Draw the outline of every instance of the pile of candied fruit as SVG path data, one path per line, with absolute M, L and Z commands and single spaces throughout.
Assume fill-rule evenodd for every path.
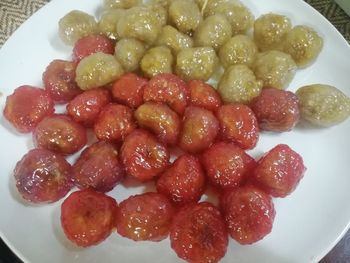
M 318 84 L 301 87 L 296 93 L 285 90 L 298 70 L 312 64 L 322 50 L 323 40 L 312 28 L 302 25 L 292 26 L 290 19 L 282 15 L 271 13 L 256 18 L 244 4 L 236 0 L 154 0 L 144 3 L 140 0 L 104 0 L 104 10 L 97 23 L 94 17 L 75 9 L 59 20 L 59 32 L 63 42 L 74 46 L 71 61 L 56 59 L 49 64 L 42 76 L 44 89 L 27 85 L 18 87 L 7 97 L 4 115 L 17 131 L 23 133 L 32 132 L 35 149 L 30 150 L 17 164 L 14 171 L 17 189 L 25 200 L 32 203 L 51 203 L 63 198 L 75 187 L 80 188 L 64 200 L 61 207 L 61 223 L 67 238 L 77 245 L 84 247 L 95 245 L 106 239 L 114 229 L 122 236 L 137 241 L 145 240 L 160 241 L 170 236 L 171 246 L 179 257 L 189 262 L 217 262 L 225 255 L 230 237 L 242 245 L 255 243 L 271 232 L 275 215 L 272 197 L 285 197 L 292 193 L 302 178 L 306 169 L 301 156 L 285 144 L 277 144 L 257 161 L 245 152 L 257 146 L 261 130 L 276 133 L 291 131 L 301 119 L 313 125 L 329 127 L 347 119 L 350 113 L 350 99 L 335 87 Z M 127 177 L 142 182 L 153 181 L 157 191 L 131 196 L 119 204 L 105 193 L 113 189 Z M 219 205 L 199 201 L 208 188 L 219 198 Z M 65 113 L 55 113 L 55 104 L 67 104 Z M 80 155 L 71 166 L 65 158 L 80 151 Z M 87 130 L 93 130 L 94 138 L 88 142 Z M 206 82 L 210 79 L 216 80 L 215 87 Z

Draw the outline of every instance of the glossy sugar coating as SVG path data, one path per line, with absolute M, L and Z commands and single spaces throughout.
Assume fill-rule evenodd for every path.
M 182 78 L 186 80 L 192 80 L 194 79 L 206 81 L 209 80 L 217 68 L 218 60 L 214 49 L 210 47 L 198 47 L 194 48 L 187 48 L 183 49 L 178 53 L 176 63 L 176 73 Z
M 312 124 L 319 126 L 328 127 L 336 125 L 346 120 L 350 115 L 350 100 L 348 96 L 335 87 L 329 85 L 317 84 L 305 86 L 298 89 L 296 93 L 299 99 L 300 111 L 301 117 Z
M 289 31 L 283 43 L 283 51 L 291 55 L 294 60 L 299 68 L 303 68 L 313 63 L 321 52 L 323 45 L 323 40 L 315 30 L 307 26 L 296 26 L 290 31 Z
M 159 21 L 161 25 L 162 26 L 163 26 L 167 25 L 168 19 L 168 8 L 162 5 L 164 4 L 160 3 L 155 3 L 147 2 L 145 6 L 152 10 L 156 15 L 156 16 Z
M 256 44 L 259 48 L 259 50 L 263 51 L 281 49 L 281 44 L 285 37 L 288 32 L 292 29 L 292 25 L 290 20 L 288 17 L 278 14 L 273 13 L 269 13 L 260 16 L 259 18 L 255 20 L 254 25 L 254 39 Z
M 128 9 L 135 6 L 140 5 L 142 2 L 142 0 L 104 0 L 103 3 L 105 9 L 119 9 L 117 8 L 124 9 Z
M 196 106 L 201 107 L 214 112 L 220 107 L 222 103 L 221 100 L 220 96 L 214 88 L 210 85 L 202 81 L 198 80 L 192 80 L 188 82 L 188 86 L 190 91 L 190 104 Z
M 148 3 L 153 4 L 158 4 L 160 5 L 166 9 L 168 9 L 172 1 L 173 0 L 149 0 Z
M 150 8 L 143 6 L 137 6 L 127 10 L 123 19 L 119 20 L 117 28 L 118 35 L 122 38 L 135 38 L 148 44 L 153 44 L 156 40 L 161 30 L 161 26 L 162 26 L 161 22 L 154 11 Z
M 100 87 L 105 85 L 119 78 L 124 72 L 122 67 L 113 55 L 112 55 L 99 52 L 86 57 L 80 61 L 77 67 L 76 72 L 76 81 L 79 87 L 83 90 L 87 90 Z
M 212 47 L 217 50 L 230 38 L 232 34 L 232 30 L 230 25 L 227 19 L 224 15 L 220 14 L 216 14 L 208 17 L 203 21 L 199 25 L 194 34 L 194 42 L 195 46 Z
M 115 56 L 126 72 L 129 72 L 137 70 L 139 68 L 139 64 L 146 51 L 145 45 L 140 41 L 136 39 L 132 38 L 123 38 L 117 42 L 115 49 Z
M 97 32 L 98 27 L 94 17 L 84 12 L 77 10 L 73 10 L 67 14 L 59 20 L 59 36 L 66 44 L 70 45 L 74 45 L 75 42 L 82 37 L 89 35 L 93 33 Z
M 286 89 L 296 74 L 297 66 L 292 58 L 289 54 L 280 51 L 272 50 L 258 54 L 256 59 L 252 67 L 255 74 L 256 78 L 263 81 L 263 87 L 271 87 L 279 89 Z
M 169 19 L 172 24 L 181 32 L 189 34 L 193 33 L 196 29 L 202 20 L 202 16 L 197 5 L 191 0 L 173 0 L 169 7 Z
M 257 80 L 252 70 L 250 70 L 247 66 L 243 65 L 233 65 L 226 69 L 218 85 L 218 91 L 221 96 L 222 100 L 226 103 L 237 103 L 248 104 L 256 97 L 260 94 L 263 84 L 261 80 Z
M 236 35 L 228 40 L 219 50 L 219 55 L 220 61 L 225 68 L 226 68 L 232 65 L 239 64 L 244 64 L 248 66 L 251 66 L 255 59 L 258 52 L 256 45 L 253 40 L 249 37 L 245 35 Z
M 148 77 L 150 78 L 158 74 L 163 73 L 172 73 L 173 63 L 174 65 L 174 59 L 170 49 L 168 47 L 164 46 L 159 46 L 147 50 L 140 62 L 142 72 Z
M 199 8 L 203 17 L 207 17 L 208 16 L 212 14 L 210 12 L 219 4 L 228 0 L 195 0 L 195 1 Z M 237 2 L 236 0 L 233 1 Z
M 98 23 L 98 27 L 99 31 L 107 36 L 112 39 L 120 39 L 120 38 L 117 32 L 117 25 L 119 20 L 123 17 L 125 13 L 125 9 L 108 9 L 110 10 L 105 10 L 102 14 Z
M 167 25 L 163 27 L 161 32 L 157 40 L 157 45 L 163 45 L 168 47 L 172 50 L 174 54 L 176 54 L 185 48 L 189 48 L 193 47 L 193 42 L 192 38 L 185 34 L 179 31 L 175 28 L 169 25 Z

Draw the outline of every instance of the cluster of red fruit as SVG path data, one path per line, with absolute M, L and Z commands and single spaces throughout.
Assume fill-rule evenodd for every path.
M 191 262 L 216 262 L 225 255 L 228 243 L 228 234 L 241 244 L 251 244 L 261 239 L 271 231 L 275 214 L 272 197 L 285 197 L 293 191 L 302 177 L 305 169 L 302 158 L 286 145 L 279 144 L 256 162 L 245 150 L 255 148 L 259 137 L 259 128 L 272 131 L 287 131 L 294 127 L 299 118 L 297 97 L 289 92 L 266 87 L 250 106 L 237 104 L 222 105 L 221 98 L 213 87 L 201 81 L 194 80 L 187 83 L 174 74 L 160 74 L 148 80 L 133 73 L 127 73 L 111 85 L 82 92 L 74 81 L 76 62 L 93 52 L 113 52 L 108 39 L 102 36 L 89 36 L 78 41 L 74 49 L 74 62 L 55 60 L 49 65 L 43 75 L 45 89 L 28 86 L 20 86 L 7 98 L 4 115 L 19 132 L 33 132 L 33 138 L 36 149 L 31 150 L 18 162 L 14 172 L 18 189 L 24 199 L 34 203 L 54 202 L 64 197 L 74 185 L 81 189 L 71 194 L 62 204 L 61 222 L 65 233 L 70 240 L 80 246 L 88 246 L 96 244 L 108 237 L 115 227 L 120 235 L 135 240 L 163 240 L 170 232 L 171 246 L 180 257 Z M 157 193 L 145 193 L 129 197 L 118 205 L 115 200 L 103 193 L 111 191 L 126 175 L 142 182 L 155 180 Z M 93 128 L 97 141 L 85 148 L 72 166 L 63 157 L 75 153 L 87 144 L 87 128 Z M 219 208 L 208 202 L 197 203 L 209 184 L 220 199 Z M 54 103 L 67 103 L 66 114 L 54 114 Z M 177 153 L 176 159 L 171 165 L 170 158 L 175 148 Z

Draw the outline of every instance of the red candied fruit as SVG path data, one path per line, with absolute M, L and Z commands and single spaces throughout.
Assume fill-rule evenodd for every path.
M 306 169 L 303 163 L 302 157 L 288 146 L 283 144 L 279 144 L 272 149 L 259 160 L 253 176 L 256 183 L 261 189 L 275 197 L 285 197 L 294 191 L 302 178 Z
M 299 108 L 299 101 L 297 96 L 293 93 L 289 91 L 275 89 L 273 88 L 264 88 L 259 96 L 255 98 L 251 106 L 251 107 L 255 114 L 259 123 L 259 127 L 263 130 L 278 132 L 291 131 L 298 122 L 300 117 Z
M 161 173 L 166 169 L 169 164 L 169 153 L 166 147 L 156 139 L 153 135 L 148 132 L 144 130 L 139 129 L 134 131 L 128 136 L 126 138 L 122 146 L 121 151 L 121 155 L 122 161 L 126 170 L 127 174 L 141 181 L 145 181 L 150 180 Z
M 82 247 L 86 247 L 98 244 L 104 240 L 110 235 L 115 224 L 118 208 L 117 202 L 112 198 L 102 193 L 94 191 L 90 189 L 83 190 L 74 192 L 67 197 L 61 206 L 61 224 L 65 234 L 68 239 L 77 245 Z
M 15 127 L 18 132 L 27 133 L 32 131 L 42 119 L 53 114 L 54 112 L 54 105 L 53 101 L 48 92 L 42 89 L 31 86 L 25 85 L 19 87 L 15 89 L 13 93 L 7 97 L 5 107 L 3 113 L 6 119 Z
M 205 176 L 198 158 L 191 155 L 186 154 L 181 156 L 173 163 L 171 167 L 164 172 L 160 177 L 157 182 L 157 191 L 165 195 L 175 204 L 179 205 L 183 205 L 187 203 L 196 202 L 200 199 L 205 189 Z
M 221 106 L 222 102 L 220 96 L 213 87 L 206 83 L 200 80 L 191 80 L 188 82 L 188 86 L 190 91 L 190 103 L 195 106 L 202 107 L 214 112 Z
M 121 202 L 119 207 L 119 211 L 117 219 L 117 231 L 122 236 L 137 241 L 149 240 L 150 241 L 160 241 L 168 237 L 170 225 L 174 214 L 174 209 L 168 199 L 164 196 L 158 193 L 152 193 L 147 193 L 131 196 L 127 199 Z
M 14 170 L 14 175 L 16 182 L 16 187 L 23 198 L 28 201 L 34 203 L 49 203 L 54 202 L 64 197 L 69 192 L 73 185 L 71 178 L 71 165 L 61 156 L 44 149 L 33 149 L 23 156 L 23 157 L 17 164 Z
M 71 119 L 69 116 L 61 114 L 56 114 L 46 118 L 39 123 L 33 132 L 33 137 L 34 145 L 38 148 L 47 149 L 58 153 L 65 154 L 72 154 L 80 150 L 87 142 L 87 133 L 85 128 Z
M 223 197 L 221 205 L 229 234 L 236 241 L 243 245 L 252 244 L 262 239 L 271 232 L 275 216 L 274 206 L 270 196 L 261 190 L 252 186 L 248 185 L 236 189 L 228 193 Z
M 107 105 L 102 109 L 95 122 L 94 129 L 96 136 L 99 140 L 112 141 L 118 142 L 122 140 L 136 128 L 136 125 L 133 118 L 133 114 L 132 110 L 128 107 L 123 105 L 111 103 Z
M 144 101 L 146 102 L 150 101 L 157 102 L 162 102 L 167 104 L 176 112 L 181 115 L 183 114 L 187 105 L 189 94 L 188 88 L 186 83 L 176 75 L 169 73 L 162 73 L 155 76 L 149 81 L 144 90 Z
M 115 44 L 113 40 L 109 39 L 107 36 L 100 34 L 93 34 L 81 38 L 76 42 L 74 47 L 73 49 L 73 53 L 72 57 L 74 62 L 77 63 L 84 58 L 90 55 L 95 53 L 100 52 L 108 54 L 114 54 L 114 48 Z
M 217 117 L 219 121 L 220 125 L 220 136 L 222 140 L 233 142 L 243 149 L 251 149 L 255 147 L 258 141 L 259 135 L 259 129 L 257 120 L 254 113 L 248 106 L 241 104 L 232 104 L 228 105 L 224 105 L 219 108 L 217 112 Z
M 75 121 L 87 127 L 92 127 L 98 115 L 103 107 L 108 104 L 111 100 L 108 90 L 101 88 L 90 90 L 77 96 L 72 100 L 71 100 L 67 106 L 67 112 L 73 119 Z
M 143 103 L 143 99 L 144 89 L 148 82 L 148 80 L 137 75 L 133 73 L 127 73 L 121 77 L 113 84 L 112 91 L 113 98 L 119 103 L 124 104 L 132 108 L 137 108 Z
M 228 143 L 220 142 L 214 144 L 208 149 L 203 153 L 202 159 L 202 163 L 208 177 L 208 178 L 213 185 L 222 189 L 229 189 L 234 188 L 240 185 L 253 171 L 256 166 L 256 161 L 243 150 L 233 143 Z
M 45 88 L 49 93 L 52 99 L 57 103 L 66 103 L 73 99 L 76 96 L 83 91 L 78 87 L 75 81 L 76 72 L 75 74 L 76 64 L 72 62 L 68 61 L 60 60 L 53 60 L 47 67 L 42 77 Z
M 197 153 L 202 151 L 208 148 L 214 141 L 218 133 L 219 129 L 219 123 L 218 121 L 212 112 L 203 108 L 192 106 L 186 108 L 183 120 L 182 127 L 179 142 L 179 147 L 183 150 L 192 153 Z
M 198 204 L 191 204 L 180 209 L 178 213 L 174 217 L 170 232 L 170 239 L 172 248 L 180 258 L 192 263 L 209 263 L 218 262 L 226 253 L 228 242 L 228 234 L 220 211 L 214 206 L 206 201 Z
M 139 126 L 147 129 L 154 133 L 161 142 L 166 144 L 173 145 L 177 143 L 178 138 L 181 124 L 181 122 L 176 112 L 175 112 L 169 107 L 165 104 L 161 103 L 147 102 L 136 109 L 134 114 Z
M 119 156 L 118 151 L 114 145 L 108 142 L 101 141 L 93 144 L 85 149 L 84 150 L 73 166 L 73 171 L 72 175 L 74 183 L 81 189 L 88 188 L 90 187 L 97 191 L 103 192 L 107 192 L 113 189 L 122 179 L 124 175 L 124 170 L 119 160 Z

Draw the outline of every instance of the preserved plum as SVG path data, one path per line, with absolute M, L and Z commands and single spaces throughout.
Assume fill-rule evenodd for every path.
M 176 54 L 185 48 L 189 48 L 193 47 L 193 42 L 192 38 L 185 34 L 179 31 L 175 28 L 169 25 L 167 25 L 163 27 L 161 32 L 157 40 L 157 44 L 166 46 L 172 50 L 174 54 Z
M 147 50 L 142 59 L 140 63 L 141 69 L 144 74 L 148 77 L 150 78 L 156 75 L 163 73 L 172 73 L 172 68 L 174 63 L 174 59 L 170 49 L 168 47 L 162 46 L 158 46 L 160 47 L 155 47 L 148 50 Z
M 192 80 L 188 82 L 188 84 L 190 92 L 190 103 L 195 106 L 201 107 L 214 112 L 221 106 L 221 99 L 219 95 L 213 87 L 206 83 L 202 81 L 198 80 Z
M 130 38 L 124 38 L 120 40 L 116 43 L 115 50 L 115 56 L 120 63 L 124 69 L 125 71 L 129 72 L 137 70 L 139 68 L 139 64 L 146 51 L 144 44 L 140 41 L 136 39 Z

